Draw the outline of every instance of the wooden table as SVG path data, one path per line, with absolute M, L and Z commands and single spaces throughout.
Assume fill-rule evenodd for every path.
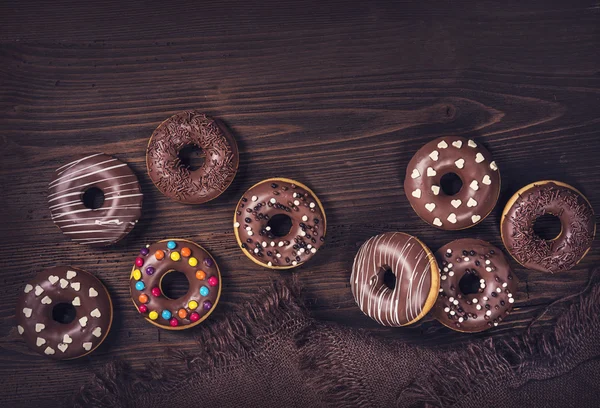
M 139 317 L 129 300 L 128 277 L 131 263 L 141 245 L 173 236 L 201 242 L 217 259 L 222 269 L 224 285 L 220 304 L 209 320 L 215 321 L 277 279 L 296 275 L 302 284 L 309 308 L 315 317 L 365 329 L 376 335 L 427 345 L 462 344 L 468 340 L 519 334 L 549 302 L 581 290 L 587 282 L 590 268 L 600 260 L 598 244 L 573 271 L 552 275 L 529 271 L 512 262 L 520 282 L 514 314 L 498 328 L 475 336 L 452 332 L 428 317 L 410 328 L 385 329 L 364 316 L 354 303 L 349 284 L 350 267 L 358 246 L 370 236 L 386 231 L 402 231 L 419 236 L 432 250 L 459 237 L 479 237 L 500 246 L 499 218 L 505 202 L 521 186 L 542 179 L 559 179 L 581 189 L 600 213 L 600 7 L 597 1 L 532 2 L 506 1 L 363 2 L 350 6 L 339 3 L 318 4 L 282 0 L 266 2 L 205 2 L 186 7 L 159 3 L 153 7 L 112 0 L 102 7 L 58 1 L 36 4 L 22 1 L 0 5 L 0 242 L 2 249 L 0 299 L 0 397 L 3 406 L 36 405 L 49 407 L 49 400 L 67 396 L 88 379 L 92 370 L 117 357 L 137 366 L 162 357 L 165 346 L 193 351 L 195 330 L 173 332 L 157 329 Z M 69 362 L 48 361 L 27 349 L 14 327 L 14 308 L 18 292 L 37 271 L 56 264 L 73 264 L 94 273 L 107 285 L 114 299 L 115 317 L 113 328 L 105 343 L 89 357 Z M 419 147 L 434 137 L 453 134 L 474 138 L 491 150 L 502 171 L 502 195 L 493 213 L 482 224 L 461 232 L 442 232 L 422 222 L 411 209 L 402 187 L 407 163 Z M 51 222 L 46 198 L 47 186 L 54 169 L 80 155 L 103 151 L 129 163 L 140 179 L 145 196 L 142 221 L 123 242 L 105 249 L 92 249 L 70 242 Z M 322 199 L 329 219 L 327 246 L 310 262 L 292 272 L 275 272 L 258 267 L 240 252 L 233 237 L 231 221 L 235 204 L 243 192 L 256 181 L 273 176 L 291 177 L 311 186 Z M 172 114 L 191 107 L 221 118 L 235 134 L 241 149 L 241 167 L 235 181 L 222 197 L 201 206 L 183 206 L 167 199 L 152 185 L 145 168 L 145 147 L 154 127 Z M 552 329 L 552 320 L 542 320 L 537 329 Z

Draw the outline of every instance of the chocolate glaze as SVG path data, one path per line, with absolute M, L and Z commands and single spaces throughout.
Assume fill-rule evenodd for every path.
M 595 234 L 595 222 L 593 209 L 589 203 L 582 194 L 571 186 L 557 184 L 552 181 L 544 181 L 532 185 L 524 190 L 517 193 L 518 197 L 511 206 L 505 209 L 501 227 L 503 242 L 510 254 L 521 264 L 527 268 L 543 272 L 557 272 L 569 270 L 574 267 L 590 248 Z M 545 240 L 537 235 L 532 228 L 536 219 L 545 214 L 552 214 L 560 219 L 562 230 L 558 237 L 552 240 Z
M 159 327 L 172 330 L 178 330 L 187 329 L 200 323 L 211 314 L 219 300 L 221 291 L 221 276 L 218 266 L 210 254 L 195 242 L 179 239 L 172 239 L 157 242 L 142 249 L 138 258 L 143 260 L 143 264 L 140 268 L 134 264 L 130 278 L 130 291 L 134 305 L 139 309 L 142 304 L 139 299 L 141 294 L 145 294 L 149 298 L 145 304 L 148 309 L 143 315 L 151 323 Z M 168 272 L 177 271 L 185 274 L 189 283 L 189 290 L 185 295 L 177 299 L 171 299 L 162 294 L 161 283 L 162 279 Z M 177 321 L 178 326 L 172 327 L 168 319 L 164 319 L 161 313 L 167 309 Z M 149 316 L 151 311 L 155 311 L 159 314 L 157 320 L 152 320 Z M 180 259 L 176 261 L 172 260 L 171 255 L 174 251 L 180 254 Z M 156 256 L 157 249 L 163 251 L 165 257 L 159 260 Z M 198 302 L 198 308 L 190 309 L 189 304 L 191 300 Z M 156 287 L 160 288 L 160 296 L 154 296 L 151 290 Z M 193 321 L 189 318 L 194 311 L 199 314 L 198 320 Z M 196 271 L 203 271 L 205 275 L 204 279 L 197 279 Z M 183 248 L 188 248 L 192 253 L 188 256 L 181 255 Z M 175 242 L 177 246 L 172 250 L 166 246 L 170 241 Z M 141 290 L 136 289 L 136 282 L 143 282 L 145 287 Z M 141 274 L 141 279 L 135 279 L 134 272 L 137 268 Z M 178 314 L 179 309 L 185 309 L 186 317 L 182 318 Z M 190 258 L 194 258 L 198 261 L 196 267 L 190 264 Z M 208 295 L 203 295 L 199 292 L 204 286 L 208 291 Z M 148 268 L 154 268 L 152 274 L 148 274 Z
M 314 193 L 306 186 L 296 181 L 282 178 L 275 178 L 265 180 L 251 187 L 243 196 L 238 203 L 234 217 L 234 231 L 238 244 L 246 255 L 259 265 L 271 268 L 287 269 L 299 266 L 311 258 L 324 243 L 327 223 L 323 207 Z M 283 236 L 275 236 L 270 229 L 269 222 L 273 217 L 282 214 L 290 217 L 292 225 L 288 233 Z
M 104 154 L 98 153 L 75 160 L 57 169 L 53 178 L 49 185 L 49 194 L 48 199 L 52 219 L 61 231 L 75 242 L 93 246 L 105 246 L 113 244 L 125 237 L 137 223 L 141 215 L 142 201 L 143 197 L 137 177 L 126 164 L 113 157 Z M 100 208 L 92 209 L 85 206 L 82 199 L 85 192 L 92 188 L 99 188 L 104 194 L 104 203 Z
M 436 259 L 441 270 L 440 275 L 441 282 L 439 295 L 431 314 L 444 325 L 454 330 L 465 332 L 479 332 L 498 325 L 511 312 L 514 299 L 513 295 L 517 289 L 518 279 L 514 275 L 506 258 L 500 249 L 484 241 L 475 239 L 460 239 L 451 242 L 440 248 L 435 254 Z M 466 275 L 471 275 L 475 284 L 479 286 L 476 293 L 463 293 L 460 286 L 460 281 Z
M 226 190 L 233 180 L 237 171 L 239 162 L 239 154 L 235 139 L 222 124 L 216 120 L 196 111 L 183 111 L 167 119 L 156 128 L 148 144 L 146 158 L 148 174 L 158 189 L 168 197 L 186 204 L 200 204 L 211 200 L 217 197 Z M 181 150 L 188 146 L 195 146 L 203 150 L 206 155 L 205 162 L 200 168 L 192 170 L 183 165 L 178 155 Z
M 491 155 L 482 145 L 466 138 L 454 136 L 446 136 L 434 140 L 424 145 L 413 157 L 408 165 L 404 185 L 405 192 L 413 209 L 426 222 L 436 227 L 446 230 L 456 230 L 468 228 L 482 221 L 493 209 L 498 199 L 500 188 L 500 176 L 498 168 Z M 454 173 L 459 176 L 463 184 L 459 192 L 450 196 L 445 194 L 440 185 L 441 178 L 447 173 Z
M 57 360 L 78 358 L 91 352 L 101 344 L 106 337 L 111 327 L 113 313 L 111 300 L 108 292 L 102 283 L 94 276 L 80 269 L 67 266 L 58 266 L 46 270 L 35 276 L 25 287 L 18 299 L 16 312 L 17 328 L 30 348 L 40 354 Z M 72 322 L 64 324 L 53 319 L 53 308 L 63 302 L 74 306 L 76 313 Z
M 416 238 L 404 233 L 386 233 L 372 237 L 361 246 L 354 260 L 351 278 L 351 287 L 356 303 L 364 313 L 382 325 L 398 327 L 412 323 L 422 318 L 431 308 L 439 291 L 439 271 L 436 263 L 429 249 Z M 388 268 L 396 277 L 395 287 L 391 290 L 384 282 L 384 274 Z

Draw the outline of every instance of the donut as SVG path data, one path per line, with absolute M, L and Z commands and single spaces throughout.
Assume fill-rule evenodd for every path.
M 148 143 L 146 155 L 146 161 L 148 173 L 155 186 L 166 196 L 181 203 L 190 204 L 202 204 L 217 197 L 226 190 L 235 177 L 239 163 L 239 153 L 235 139 L 219 121 L 195 111 L 184 111 L 174 115 L 163 122 L 155 129 Z M 186 164 L 181 158 L 182 151 L 188 148 L 201 149 L 205 157 L 204 163 L 198 168 L 194 168 Z
M 48 201 L 52 219 L 58 228 L 73 241 L 90 246 L 106 246 L 116 243 L 127 235 L 137 223 L 141 215 L 143 195 L 137 177 L 127 164 L 109 155 L 98 153 L 77 159 L 56 169 L 53 179 L 49 185 Z
M 585 256 L 591 247 L 596 231 L 594 212 L 592 206 L 582 193 L 570 185 L 557 181 L 547 181 L 534 182 L 522 188 L 513 195 L 504 208 L 501 221 L 501 232 L 503 243 L 512 257 L 524 267 L 542 272 L 558 272 L 570 270 Z M 536 220 L 544 214 L 550 214 L 559 218 L 561 226 L 561 231 L 558 236 L 551 240 L 546 240 L 538 236 L 533 229 Z
M 181 330 L 190 328 L 199 324 L 207 318 L 214 310 L 219 300 L 221 292 L 221 277 L 219 268 L 212 256 L 203 248 L 194 242 L 182 239 L 171 239 L 157 242 L 142 248 L 134 263 L 130 277 L 130 291 L 133 303 L 140 313 L 151 323 L 160 328 L 171 330 Z M 177 271 L 183 273 L 189 282 L 189 289 L 185 295 L 176 299 L 168 298 L 163 292 L 162 283 L 165 276 L 170 273 Z
M 354 259 L 351 277 L 351 288 L 355 301 L 363 313 L 382 325 L 397 327 L 411 324 L 423 318 L 433 306 L 439 291 L 439 269 L 434 257 L 430 250 L 416 237 L 400 232 L 389 232 L 369 238 L 360 248 Z M 392 284 L 386 283 L 386 275 L 393 274 Z
M 500 249 L 482 240 L 466 238 L 453 241 L 440 248 L 435 254 L 438 265 L 442 268 L 440 276 L 441 282 L 439 295 L 432 310 L 432 316 L 441 323 L 451 329 L 462 332 L 480 332 L 496 326 L 505 319 L 512 309 L 514 301 L 513 295 L 517 289 L 518 280 L 512 271 L 507 259 Z
M 251 187 L 238 202 L 234 216 L 234 231 L 237 242 L 245 255 L 258 265 L 273 269 L 287 269 L 299 266 L 311 258 L 324 243 L 327 223 L 324 209 L 319 199 L 308 187 L 294 180 L 283 178 L 271 178 L 260 182 Z
M 458 230 L 471 227 L 482 221 L 494 208 L 500 192 L 500 175 L 497 166 L 490 153 L 484 147 L 472 140 L 454 136 L 447 136 L 430 141 L 417 151 L 408 164 L 404 185 L 404 189 L 412 207 L 419 217 L 431 225 L 444 230 Z M 452 185 L 453 176 L 456 186 Z
M 104 285 L 93 275 L 83 270 L 68 266 L 56 266 L 38 274 L 26 284 L 18 299 L 16 311 L 17 330 L 31 349 L 39 354 L 58 360 L 75 359 L 91 353 L 103 342 L 110 330 L 113 316 L 113 309 L 110 296 Z

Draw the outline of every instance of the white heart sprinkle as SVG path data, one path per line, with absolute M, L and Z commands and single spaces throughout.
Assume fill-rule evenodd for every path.
M 79 291 L 80 289 L 80 282 L 73 282 L 69 285 L 76 291 Z
M 66 333 L 63 337 L 63 343 L 70 343 L 68 344 L 72 343 L 72 338 L 67 334 Z
M 439 195 L 440 187 L 436 185 L 432 185 L 431 188 L 432 191 L 435 196 Z
M 431 167 L 428 167 L 427 170 L 427 176 L 432 177 L 436 175 L 437 174 L 435 170 Z
M 92 345 L 92 343 L 90 342 L 84 342 L 83 344 L 83 348 L 87 351 L 89 351 L 91 349 Z
M 452 144 L 453 146 L 457 148 L 461 148 L 462 146 L 462 141 L 458 140 L 459 141 L 454 141 Z
M 411 174 L 411 178 L 415 179 L 416 178 L 420 177 L 420 173 L 417 169 L 413 169 L 412 173 Z
M 490 185 L 491 183 L 491 177 L 490 179 L 489 175 L 485 175 L 482 180 L 482 183 L 486 185 Z
M 469 199 L 467 203 L 467 207 L 473 207 L 477 205 L 478 204 L 476 200 L 475 201 L 472 197 L 470 198 Z
M 460 207 L 460 206 L 462 203 L 463 202 L 459 199 L 456 199 L 451 201 L 451 205 L 456 208 Z
M 44 338 L 38 337 L 37 337 L 36 341 L 36 345 L 39 347 L 46 343 L 46 340 Z
M 437 226 L 442 226 L 442 223 L 440 219 L 438 218 L 436 218 L 433 220 L 433 224 Z
M 53 348 L 49 347 L 47 347 L 44 351 L 45 354 L 47 355 L 51 355 L 55 354 L 55 350 Z
M 58 276 L 52 275 L 50 275 L 48 279 L 52 285 L 57 284 L 55 283 L 59 280 Z
M 429 156 L 433 161 L 437 161 L 439 157 L 439 152 L 436 150 L 433 151 L 433 152 L 429 154 Z
M 412 192 L 412 196 L 418 198 L 422 197 L 421 196 L 421 191 L 420 189 L 416 189 L 416 190 Z
M 468 146 L 473 148 L 477 147 L 477 144 L 472 140 L 468 140 Z
M 45 325 L 41 323 L 37 323 L 35 326 L 35 331 L 38 333 L 42 331 L 45 327 Z
M 87 325 L 88 319 L 85 315 L 84 317 L 80 318 L 79 321 L 80 325 L 83 327 L 85 327 Z
M 80 298 L 77 295 L 73 300 L 72 302 L 73 306 L 80 306 L 81 304 Z
M 78 274 L 75 271 L 69 270 L 66 275 L 67 279 L 69 279 L 69 280 L 76 276 Z
M 455 214 L 454 213 L 450 213 L 450 214 L 447 219 L 449 222 L 453 223 L 453 224 L 457 222 L 457 218 Z
M 41 303 L 44 304 L 51 304 L 52 302 L 51 298 L 48 296 L 44 296 L 46 297 L 42 298 Z
M 92 332 L 92 334 L 96 337 L 100 337 L 101 335 L 101 329 L 102 328 L 99 327 L 95 328 Z
M 445 149 L 449 146 L 448 145 L 445 141 L 442 140 L 442 141 L 438 143 L 437 147 L 441 149 Z
M 68 348 L 68 344 L 60 343 L 59 343 L 57 347 L 58 347 L 58 349 L 64 353 L 67 349 Z
M 475 160 L 477 164 L 478 163 L 479 163 L 485 160 L 484 156 L 480 153 L 478 153 L 477 152 Z
M 499 169 L 498 168 L 495 162 L 496 161 L 492 161 L 490 164 L 490 168 L 495 171 Z
M 23 311 L 24 315 L 28 318 L 31 317 L 32 311 L 32 309 L 30 308 L 24 308 Z
M 435 208 L 436 207 L 435 203 L 427 203 L 426 205 L 425 203 L 425 208 L 430 212 L 432 212 Z
M 21 336 L 24 332 L 24 328 L 22 326 L 18 325 L 17 328 L 18 331 Z
M 98 293 L 94 288 L 90 287 L 89 292 L 89 297 L 95 297 L 99 294 Z
M 37 296 L 41 295 L 44 291 L 44 290 L 41 286 L 37 285 L 36 284 L 35 291 L 35 295 Z
M 94 310 L 90 312 L 90 316 L 98 318 L 101 317 L 101 313 L 97 307 L 95 310 L 94 308 Z
M 30 290 L 33 290 L 33 286 L 29 284 L 27 284 L 24 289 L 24 293 L 28 293 L 32 291 Z
M 460 169 L 462 169 L 464 166 L 465 160 L 461 158 L 462 159 L 459 159 L 455 161 L 455 165 Z
M 473 215 L 471 218 L 472 222 L 474 223 L 478 222 L 481 218 L 481 216 L 477 215 Z
M 251 198 L 253 202 L 255 202 L 259 199 L 258 198 L 257 196 L 252 196 L 252 198 Z
M 475 180 L 473 180 L 470 185 L 470 188 L 476 191 L 479 189 L 479 186 L 477 181 Z
M 235 222 L 234 224 L 234 228 L 239 228 L 240 227 L 240 223 L 239 222 Z
M 64 289 L 65 288 L 69 285 L 69 283 L 66 279 L 62 279 L 61 277 L 60 282 L 60 287 Z

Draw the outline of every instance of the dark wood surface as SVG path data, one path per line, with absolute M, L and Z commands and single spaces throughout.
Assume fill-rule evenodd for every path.
M 68 395 L 89 378 L 90 371 L 117 357 L 139 366 L 162 357 L 165 346 L 194 350 L 194 330 L 179 332 L 162 331 L 142 320 L 129 302 L 128 277 L 131 262 L 141 245 L 172 236 L 201 242 L 217 259 L 222 269 L 224 285 L 221 302 L 210 320 L 217 320 L 273 280 L 297 274 L 313 316 L 421 345 L 461 344 L 470 339 L 516 335 L 551 301 L 579 291 L 587 282 L 589 271 L 600 259 L 597 243 L 582 263 L 569 273 L 551 275 L 529 271 L 512 262 L 520 281 L 515 312 L 498 328 L 478 335 L 465 335 L 450 331 L 428 317 L 410 328 L 390 329 L 377 326 L 356 307 L 349 286 L 350 268 L 358 246 L 372 235 L 387 231 L 402 231 L 419 236 L 432 250 L 459 237 L 479 237 L 500 246 L 499 221 L 504 202 L 521 186 L 540 179 L 559 179 L 581 189 L 600 213 L 600 4 L 596 1 L 414 2 L 308 5 L 302 2 L 284 1 L 242 5 L 214 2 L 201 6 L 136 5 L 113 1 L 98 7 L 58 2 L 20 2 L 0 4 L 0 322 L 0 396 L 3 406 L 34 405 Z M 113 329 L 101 348 L 86 358 L 68 362 L 47 361 L 27 349 L 14 328 L 14 307 L 18 291 L 38 270 L 57 264 L 73 264 L 94 273 L 109 287 L 116 311 Z M 474 137 L 491 151 L 500 167 L 503 185 L 498 206 L 482 224 L 463 232 L 442 232 L 423 223 L 411 209 L 402 187 L 408 161 L 420 146 L 435 137 L 452 134 Z M 128 162 L 140 178 L 145 197 L 142 221 L 124 241 L 108 249 L 91 249 L 69 242 L 52 223 L 46 201 L 46 188 L 54 169 L 80 155 L 101 151 Z M 241 194 L 256 181 L 273 176 L 294 178 L 313 187 L 325 205 L 329 222 L 327 245 L 311 262 L 291 272 L 275 272 L 257 267 L 238 250 L 230 227 L 234 207 Z M 145 170 L 145 145 L 155 126 L 174 113 L 192 107 L 223 119 L 235 134 L 241 149 L 241 168 L 234 182 L 223 196 L 202 206 L 185 206 L 166 199 L 151 183 Z M 553 322 L 544 318 L 537 329 L 550 330 Z

